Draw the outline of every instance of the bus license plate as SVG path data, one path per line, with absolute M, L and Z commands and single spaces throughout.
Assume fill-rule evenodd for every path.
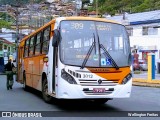
M 104 93 L 105 92 L 105 88 L 93 88 L 93 92 L 96 93 Z

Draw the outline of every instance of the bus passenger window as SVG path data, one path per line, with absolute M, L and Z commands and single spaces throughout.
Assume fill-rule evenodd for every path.
M 41 41 L 40 43 L 41 39 L 41 34 L 40 32 L 37 36 L 36 40 L 35 51 L 35 55 L 39 55 L 40 53 L 40 45 Z
M 34 38 L 33 36 L 30 40 L 29 55 L 30 56 L 32 56 L 34 52 Z
M 48 48 L 50 36 L 50 27 L 46 29 L 45 28 L 43 35 L 44 33 L 43 37 L 42 50 L 42 54 L 47 54 L 48 52 Z
M 26 40 L 24 50 L 24 57 L 28 57 L 28 50 L 29 44 L 29 40 Z

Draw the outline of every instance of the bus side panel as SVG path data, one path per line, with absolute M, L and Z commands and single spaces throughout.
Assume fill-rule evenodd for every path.
M 32 75 L 33 77 L 32 73 L 32 69 L 33 63 L 32 58 L 26 58 L 25 61 L 25 65 L 26 69 L 25 67 L 26 73 L 26 85 L 32 87 Z
M 44 64 L 45 64 L 47 63 L 43 63 L 43 58 L 47 56 L 46 55 L 42 55 L 41 57 L 40 55 L 40 72 L 41 76 L 38 86 L 39 90 L 42 91 L 42 76 L 44 69 Z M 46 75 L 47 75 L 47 74 L 46 73 Z
M 40 56 L 36 56 L 38 57 L 33 57 L 32 61 L 33 59 L 33 88 L 38 89 L 40 88 L 38 88 L 38 84 L 39 82 L 41 77 L 40 70 Z
M 38 89 L 36 90 L 42 91 L 42 81 L 41 77 L 42 79 L 43 65 L 43 59 L 45 56 L 46 55 L 43 55 L 33 58 L 34 65 L 33 68 L 33 88 Z

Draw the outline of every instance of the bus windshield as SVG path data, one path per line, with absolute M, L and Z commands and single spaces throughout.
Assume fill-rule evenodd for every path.
M 130 46 L 129 41 L 126 30 L 124 26 L 119 24 L 105 22 L 93 21 L 83 21 L 77 20 L 79 21 L 75 21 L 71 20 L 73 21 L 61 21 L 60 30 L 61 37 L 60 46 L 60 58 L 62 63 L 68 65 L 81 66 L 84 62 L 84 60 L 88 54 L 89 50 L 90 52 L 87 61 L 85 64 L 85 67 L 114 67 L 113 62 L 119 67 L 128 66 L 130 65 Z M 95 43 L 94 47 L 90 50 L 91 46 L 92 48 L 93 43 Z M 107 52 L 109 56 L 106 55 L 106 51 Z

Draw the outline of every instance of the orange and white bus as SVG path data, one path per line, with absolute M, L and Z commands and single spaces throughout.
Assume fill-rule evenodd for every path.
M 29 86 L 42 92 L 43 97 L 46 102 L 50 102 L 52 97 L 59 99 L 90 99 L 93 101 L 100 103 L 104 103 L 109 100 L 115 98 L 125 98 L 130 96 L 131 92 L 132 83 L 131 64 L 131 53 L 129 39 L 127 32 L 124 26 L 114 21 L 109 20 L 101 18 L 79 17 L 60 17 L 54 19 L 45 25 L 29 35 L 22 39 L 19 45 L 18 64 L 18 78 L 19 82 L 23 83 L 24 88 Z

